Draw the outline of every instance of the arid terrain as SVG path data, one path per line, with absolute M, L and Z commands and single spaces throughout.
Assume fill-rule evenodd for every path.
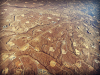
M 0 3 L 0 75 L 91 75 L 100 74 L 99 72 L 100 66 L 100 31 L 99 33 L 100 27 L 100 1 L 94 0 L 80 0 L 82 1 L 76 0 L 1 0 Z

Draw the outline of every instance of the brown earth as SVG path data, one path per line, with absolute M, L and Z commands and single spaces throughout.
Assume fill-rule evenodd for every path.
M 71 0 L 73 1 L 67 0 L 6 0 L 0 2 L 0 54 L 0 74 L 3 75 L 92 75 L 97 74 L 100 68 L 100 38 L 100 32 L 99 34 L 100 25 L 99 12 L 98 14 L 99 8 L 98 10 L 99 6 L 96 2 L 89 1 L 91 0 L 87 1 Z

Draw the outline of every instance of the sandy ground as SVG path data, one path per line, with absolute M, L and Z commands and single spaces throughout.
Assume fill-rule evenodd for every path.
M 76 0 L 2 0 L 0 3 L 0 74 L 3 75 L 92 75 L 99 74 L 100 64 L 100 31 L 99 33 L 100 27 L 100 2 L 97 0 L 93 1 L 93 0 L 82 1 Z

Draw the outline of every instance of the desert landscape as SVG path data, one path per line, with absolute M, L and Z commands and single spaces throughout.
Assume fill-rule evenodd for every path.
M 100 9 L 100 1 L 96 0 L 1 0 L 0 3 L 0 75 L 93 75 L 100 74 L 99 72 L 100 68 Z

